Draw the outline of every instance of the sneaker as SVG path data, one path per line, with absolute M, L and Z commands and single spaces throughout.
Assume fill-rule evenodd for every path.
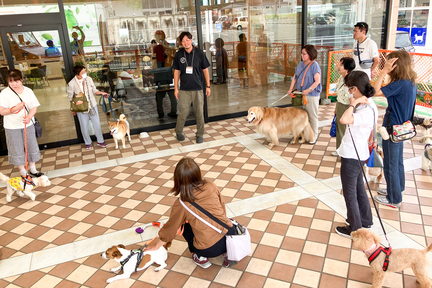
M 38 178 L 44 175 L 45 174 L 41 172 L 33 173 L 29 171 L 28 172 L 28 173 L 30 176 Z
M 102 143 L 97 143 L 97 145 L 103 148 L 107 148 L 109 146 L 104 142 Z
M 339 226 L 335 228 L 336 233 L 340 235 L 341 236 L 348 238 L 352 239 L 351 238 L 351 228 L 350 230 L 349 226 Z
M 90 143 L 89 145 L 85 145 L 85 149 L 89 150 L 90 148 L 91 150 L 92 146 Z
M 196 139 L 196 143 L 199 143 L 197 144 L 202 143 L 204 142 L 203 136 L 197 136 Z
M 339 156 L 338 152 L 336 151 L 334 151 L 330 154 L 333 156 Z
M 374 198 L 375 202 L 379 203 L 380 204 L 388 206 L 394 208 L 399 208 L 401 205 L 401 203 L 394 204 L 389 202 L 386 196 L 375 195 Z
M 238 263 L 235 261 L 228 260 L 227 255 L 227 253 L 224 253 L 222 254 L 224 259 L 223 266 L 226 268 L 228 268 Z
M 377 191 L 378 194 L 383 196 L 387 196 L 388 195 L 387 190 L 386 188 L 378 188 Z
M 366 229 L 371 230 L 372 225 L 365 226 L 361 225 L 363 226 L 361 227 Z M 350 225 L 347 220 L 346 218 L 345 221 L 346 225 L 350 226 L 348 225 Z
M 179 142 L 180 141 L 184 141 L 185 139 L 184 135 L 182 134 L 176 134 L 176 136 Z
M 309 142 L 310 145 L 314 145 L 317 141 L 317 139 L 314 140 Z
M 192 258 L 193 262 L 197 265 L 205 269 L 211 266 L 211 264 L 207 257 L 199 257 L 194 253 L 193 252 Z

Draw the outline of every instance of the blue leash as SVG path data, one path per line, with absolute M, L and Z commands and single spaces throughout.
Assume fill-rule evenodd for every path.
M 106 103 L 105 101 L 105 97 L 101 96 L 99 100 L 99 105 L 102 106 L 104 114 L 108 112 L 108 108 Z M 113 100 L 111 96 L 109 96 L 108 99 L 111 112 L 112 115 L 115 121 L 117 121 L 116 117 L 115 117 L 111 103 Z M 102 104 L 101 102 L 102 100 Z

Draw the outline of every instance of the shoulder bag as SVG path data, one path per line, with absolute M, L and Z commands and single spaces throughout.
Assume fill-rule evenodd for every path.
M 375 144 L 376 142 L 376 138 L 377 132 L 376 125 L 375 112 L 371 106 L 369 105 L 368 105 L 366 106 L 373 110 L 372 111 L 374 116 L 374 124 L 372 134 L 373 132 L 373 139 L 372 144 L 369 143 L 370 156 L 366 163 L 367 166 L 373 168 L 383 168 L 384 166 L 382 157 L 377 152 L 377 148 Z
M 34 122 L 32 118 L 31 120 L 34 126 L 35 130 L 36 137 L 39 138 L 42 136 L 42 128 L 40 122 L 34 116 Z M 17 96 L 19 98 L 22 103 L 23 101 L 19 95 L 18 95 L 16 91 L 9 87 Z M 25 105 L 25 108 L 27 112 L 28 115 L 29 113 L 29 111 L 27 107 Z
M 251 242 L 250 235 L 246 227 L 242 226 L 235 221 L 231 219 L 234 227 L 230 227 L 226 224 L 214 216 L 195 202 L 191 202 L 191 204 L 207 216 L 217 223 L 225 228 L 229 231 L 235 229 L 235 235 L 225 235 L 226 240 L 227 254 L 228 260 L 235 261 L 239 261 L 251 253 Z M 179 198 L 180 202 L 184 208 L 199 220 L 217 232 L 222 234 L 222 230 L 216 227 L 198 215 L 186 206 L 183 201 Z
M 389 126 L 386 127 L 389 135 L 389 137 L 392 142 L 397 143 L 414 138 L 416 135 L 416 129 L 414 125 L 412 124 L 412 120 L 414 116 L 415 108 L 415 102 L 414 105 L 412 116 L 410 120 L 408 120 L 402 124 L 398 125 Z M 386 122 L 389 125 L 390 121 L 390 107 L 386 116 Z
M 332 137 L 336 137 L 337 132 L 336 123 L 337 125 L 336 120 L 336 114 L 335 114 L 331 124 L 331 127 L 329 135 Z
M 363 69 L 371 69 L 371 68 L 373 65 L 374 61 L 373 59 L 361 60 L 360 55 L 359 47 L 359 43 L 357 40 L 357 51 L 359 62 L 360 67 Z
M 80 92 L 76 96 L 75 93 L 71 101 L 70 102 L 70 110 L 73 112 L 87 112 L 88 110 L 88 102 L 87 98 L 84 93 Z M 82 103 L 78 105 L 79 104 L 75 104 L 79 101 L 82 101 Z
M 302 94 L 303 86 L 305 78 L 305 74 L 306 75 L 308 70 L 310 67 L 315 61 L 313 61 L 308 65 L 300 72 L 299 77 L 304 72 L 303 78 L 301 84 L 301 90 L 299 91 L 297 91 L 291 94 L 292 100 L 292 105 L 296 107 L 299 106 L 303 106 L 307 104 L 308 103 L 306 99 L 305 95 Z

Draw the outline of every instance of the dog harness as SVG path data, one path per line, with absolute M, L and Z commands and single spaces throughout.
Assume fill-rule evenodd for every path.
M 17 177 L 10 178 L 8 184 L 13 188 L 17 190 L 23 191 L 24 190 L 26 185 L 28 184 L 33 186 L 34 188 L 35 184 L 32 180 L 32 178 L 28 175 L 25 176 Z M 24 185 L 24 187 L 21 186 L 21 181 Z
M 130 258 L 136 254 L 137 254 L 137 261 L 135 269 L 135 273 L 138 270 L 140 262 L 142 261 L 143 255 L 143 249 L 141 248 L 137 249 L 135 249 L 131 250 L 131 252 L 128 257 L 124 260 L 120 262 L 120 263 L 122 267 L 130 260 Z
M 385 253 L 386 255 L 383 266 L 383 271 L 387 271 L 389 263 L 389 257 L 391 253 L 392 249 L 391 247 L 387 247 L 385 248 L 381 246 L 371 254 L 368 259 L 370 265 L 375 259 L 376 259 L 381 252 Z

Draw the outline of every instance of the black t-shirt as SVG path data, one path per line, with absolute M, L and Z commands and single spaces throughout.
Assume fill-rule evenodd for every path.
M 202 90 L 203 88 L 202 84 L 203 70 L 209 67 L 210 65 L 207 58 L 204 53 L 200 50 L 194 47 L 191 53 L 187 53 L 184 48 L 180 48 L 176 54 L 174 58 L 172 67 L 176 70 L 180 70 L 180 90 L 193 91 Z M 193 74 L 186 74 L 186 69 L 187 65 L 193 66 Z M 193 58 L 193 64 L 191 63 Z

